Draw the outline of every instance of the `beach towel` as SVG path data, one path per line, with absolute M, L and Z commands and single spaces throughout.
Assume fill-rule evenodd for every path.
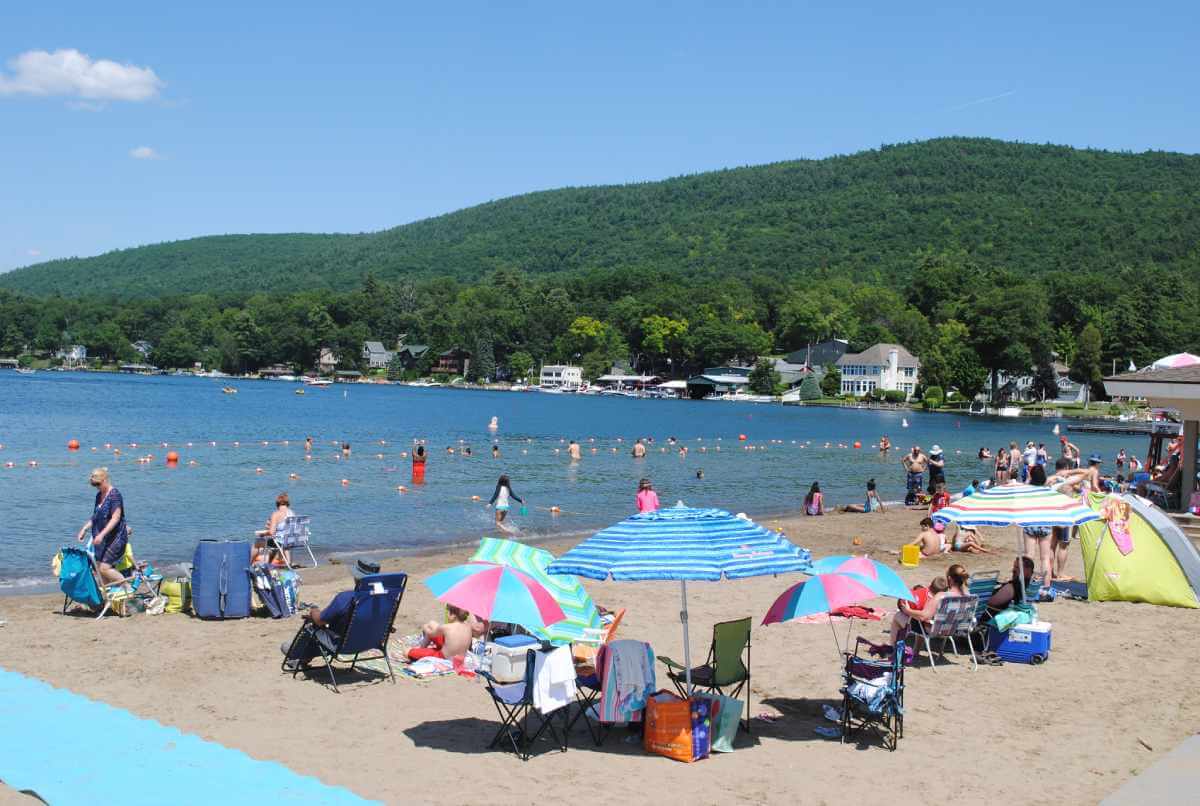
M 535 662 L 533 704 L 541 714 L 547 714 L 574 702 L 577 690 L 575 669 L 570 647 L 562 646 L 548 653 L 540 652 L 536 654 Z
M 610 723 L 640 721 L 648 697 L 655 691 L 656 681 L 653 650 L 648 643 L 631 640 L 617 640 L 601 647 L 598 659 L 602 673 L 602 683 L 600 707 L 600 721 Z
M 442 676 L 450 676 L 456 673 L 452 661 L 443 658 L 425 657 L 402 668 L 402 673 L 411 677 L 419 679 L 427 679 Z

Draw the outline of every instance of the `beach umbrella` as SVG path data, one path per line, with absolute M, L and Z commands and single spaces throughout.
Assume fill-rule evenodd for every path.
M 593 535 L 550 564 L 547 570 L 551 574 L 570 574 L 597 580 L 612 579 L 621 581 L 671 580 L 680 582 L 682 607 L 679 618 L 682 622 L 687 686 L 691 692 L 691 666 L 687 606 L 687 581 L 715 581 L 808 570 L 810 566 L 810 554 L 779 535 L 745 518 L 740 518 L 720 509 L 679 506 L 634 515 Z
M 954 522 L 961 526 L 1017 526 L 1024 529 L 1042 527 L 1071 527 L 1099 518 L 1099 514 L 1079 500 L 1060 493 L 1050 488 L 1019 484 L 1005 484 L 979 491 L 937 511 L 932 515 L 933 521 Z
M 480 618 L 517 624 L 527 628 L 541 627 L 561 620 L 566 616 L 549 591 L 531 577 L 511 567 L 491 563 L 473 562 L 446 569 L 424 580 L 438 600 L 465 610 Z
M 825 558 L 814 562 L 812 572 L 816 574 L 845 574 L 858 579 L 867 587 L 880 596 L 888 596 L 915 602 L 916 600 L 910 589 L 893 569 L 866 556 L 837 555 Z
M 1155 361 L 1151 366 L 1152 369 L 1164 369 L 1186 367 L 1200 364 L 1200 357 L 1189 353 L 1179 353 L 1166 356 Z
M 837 573 L 827 573 L 815 575 L 786 589 L 773 603 L 764 617 L 762 624 L 767 625 L 815 614 L 830 614 L 834 610 L 867 601 L 880 595 L 866 585 L 864 580 L 854 575 Z
M 595 641 L 602 624 L 595 604 L 576 576 L 565 574 L 549 574 L 546 569 L 555 558 L 549 551 L 507 539 L 484 537 L 476 551 L 469 559 L 473 562 L 488 562 L 512 567 L 534 579 L 547 590 L 564 612 L 566 618 L 543 627 L 530 627 L 529 631 L 539 638 L 557 644 Z

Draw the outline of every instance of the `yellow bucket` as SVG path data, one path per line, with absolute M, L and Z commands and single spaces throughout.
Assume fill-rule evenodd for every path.
M 908 567 L 918 567 L 920 559 L 920 546 L 913 544 L 902 545 L 900 561 L 901 565 Z

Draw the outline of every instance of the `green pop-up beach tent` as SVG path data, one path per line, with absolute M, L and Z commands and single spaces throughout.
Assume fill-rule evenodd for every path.
M 489 562 L 510 566 L 530 576 L 547 589 L 566 615 L 566 619 L 544 627 L 532 627 L 528 630 L 539 638 L 558 644 L 574 643 L 598 643 L 602 626 L 599 614 L 591 598 L 577 578 L 572 575 L 548 574 L 546 568 L 556 558 L 549 551 L 506 539 L 484 537 L 471 560 Z
M 1129 506 L 1126 525 L 1132 548 L 1123 554 L 1106 518 L 1081 524 L 1078 529 L 1085 570 L 1089 601 L 1125 601 L 1191 608 L 1200 608 L 1200 555 L 1190 541 L 1166 514 L 1131 495 L 1123 495 L 1118 498 Z M 1090 494 L 1088 504 L 1097 511 L 1104 513 L 1107 494 Z

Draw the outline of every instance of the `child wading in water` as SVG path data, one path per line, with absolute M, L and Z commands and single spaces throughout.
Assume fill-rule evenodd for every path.
M 511 506 L 510 499 L 515 500 L 522 504 L 526 503 L 512 491 L 510 480 L 507 475 L 500 475 L 495 490 L 488 504 L 495 507 L 495 522 L 498 527 L 503 523 Z

